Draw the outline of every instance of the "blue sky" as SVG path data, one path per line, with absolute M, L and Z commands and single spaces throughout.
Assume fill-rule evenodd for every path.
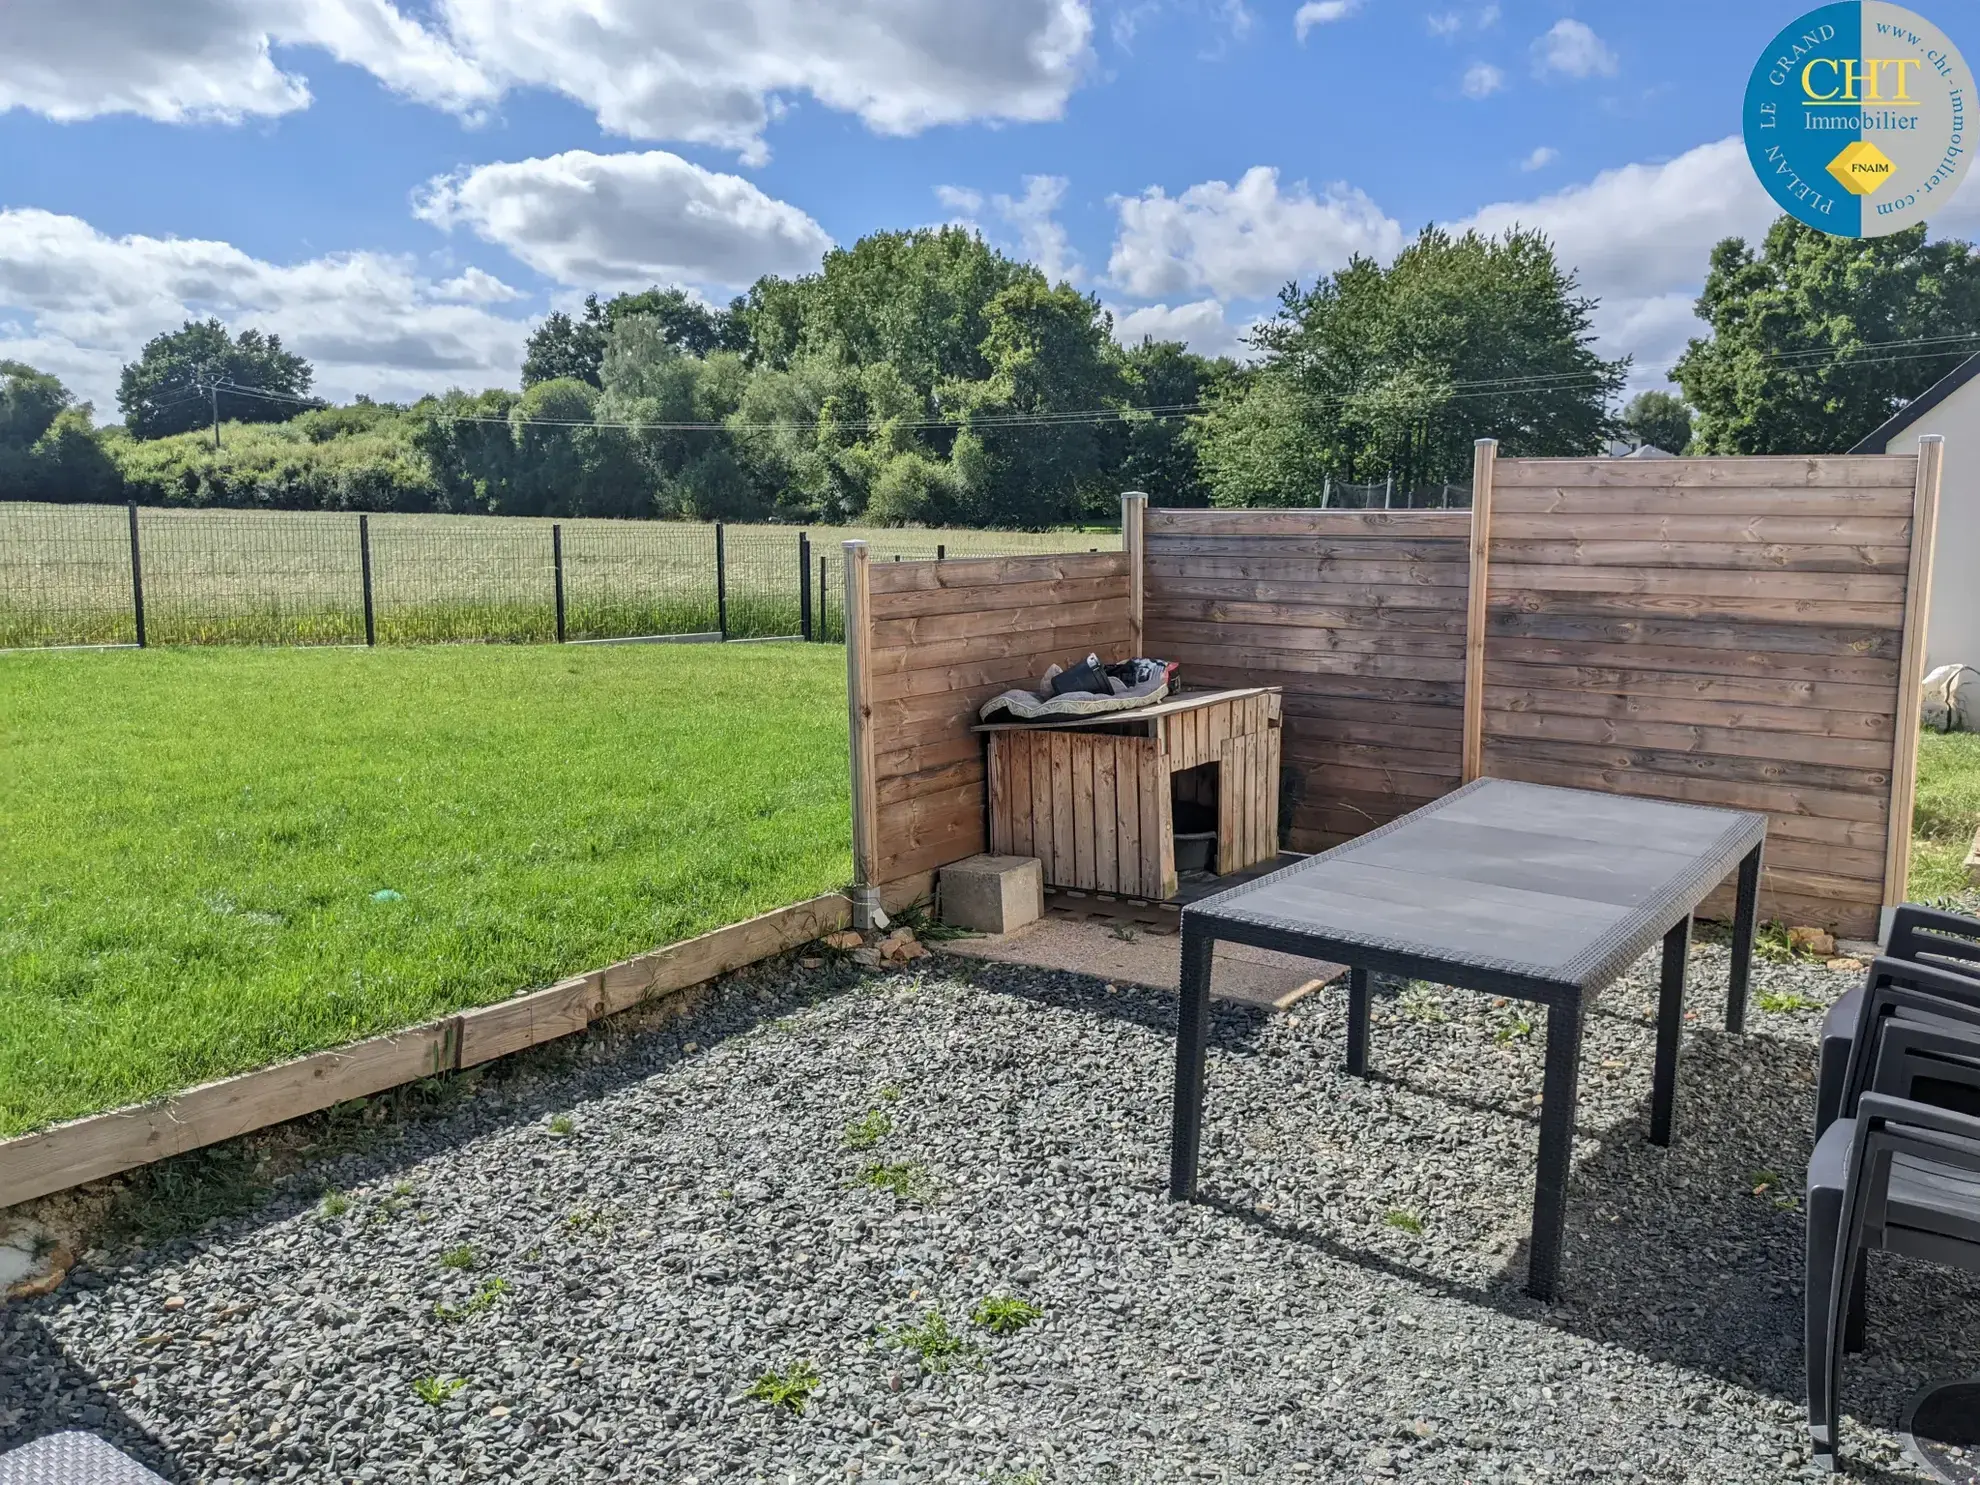
M 1725 234 L 1758 234 L 1774 216 L 1734 136 L 1752 61 L 1803 5 L 1750 0 L 1464 4 L 1355 0 L 414 0 L 9 0 L 0 9 L 0 353 L 55 370 L 109 414 L 117 367 L 148 337 L 196 313 L 275 332 L 314 359 L 322 392 L 403 397 L 452 385 L 513 384 L 529 323 L 586 293 L 681 281 L 719 302 L 764 271 L 800 272 L 868 230 L 962 220 L 1101 297 L 1126 335 L 1172 334 L 1208 351 L 1235 351 L 1280 282 L 1336 270 L 1355 250 L 1385 256 L 1424 223 L 1541 226 L 1598 297 L 1603 347 L 1639 357 L 1635 385 L 1653 385 L 1697 325 L 1690 312 L 1710 245 Z M 1971 6 L 1925 0 L 1924 9 L 1976 56 Z M 1968 189 L 1940 230 L 1980 230 L 1980 188 Z

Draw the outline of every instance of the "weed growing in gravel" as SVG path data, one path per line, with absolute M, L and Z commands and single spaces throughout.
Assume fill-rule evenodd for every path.
M 1503 1022 L 1494 1033 L 1494 1042 L 1499 1045 L 1508 1045 L 1517 1040 L 1522 1040 L 1530 1037 L 1534 1030 L 1534 1025 L 1525 1015 L 1517 1012 Z
M 1111 930 L 1112 936 L 1123 942 L 1130 943 L 1137 942 L 1140 933 L 1132 926 L 1127 924 L 1115 924 Z
M 813 1363 L 807 1360 L 792 1363 L 780 1371 L 770 1371 L 758 1376 L 746 1394 L 750 1399 L 765 1402 L 774 1407 L 784 1408 L 801 1415 L 811 1394 L 820 1384 L 822 1380 Z
M 466 1378 L 421 1377 L 412 1382 L 412 1389 L 419 1399 L 430 1406 L 438 1407 L 456 1395 L 468 1385 Z
M 609 1234 L 613 1226 L 613 1214 L 609 1208 L 593 1208 L 580 1206 L 566 1216 L 566 1226 L 575 1233 Z
M 351 1210 L 352 1202 L 348 1196 L 339 1190 L 331 1189 L 322 1196 L 318 1207 L 319 1215 L 326 1219 L 341 1218 Z
M 973 1353 L 975 1346 L 966 1336 L 952 1329 L 944 1316 L 937 1310 L 930 1310 L 919 1325 L 901 1328 L 890 1333 L 886 1339 L 915 1353 L 924 1369 L 936 1372 L 946 1371 L 957 1361 Z
M 1449 1020 L 1449 1013 L 1435 987 L 1426 982 L 1412 981 L 1397 1000 L 1398 1013 L 1412 1020 L 1428 1024 L 1441 1023 Z
M 1418 1215 L 1403 1209 L 1392 1209 L 1386 1213 L 1383 1220 L 1387 1226 L 1414 1235 L 1420 1235 L 1424 1230 L 1424 1223 Z
M 932 1182 L 925 1168 L 914 1162 L 885 1163 L 872 1161 L 861 1172 L 858 1179 L 860 1184 L 892 1193 L 898 1200 L 919 1202 L 927 1200 L 932 1193 Z
M 478 1253 L 471 1244 L 463 1243 L 440 1254 L 439 1262 L 443 1267 L 463 1271 L 470 1271 L 477 1267 L 480 1261 Z
M 845 1128 L 844 1140 L 847 1147 L 854 1150 L 868 1150 L 873 1148 L 886 1136 L 892 1132 L 891 1117 L 883 1110 L 875 1109 L 848 1123 Z
M 1763 991 L 1757 997 L 1760 1008 L 1765 1012 L 1781 1014 L 1805 1011 L 1813 1008 L 1814 1003 L 1801 995 L 1790 991 Z
M 493 1306 L 500 1297 L 511 1292 L 513 1285 L 498 1275 L 485 1280 L 472 1297 L 457 1306 L 436 1302 L 433 1312 L 436 1318 L 450 1322 L 467 1319 L 484 1312 Z
M 1028 1469 L 1021 1472 L 1003 1472 L 991 1478 L 990 1485 L 1044 1485 L 1044 1477 L 1037 1469 Z
M 1014 1334 L 1042 1317 L 1043 1309 L 1025 1299 L 1009 1296 L 987 1296 L 978 1303 L 971 1315 L 972 1322 L 999 1335 Z
M 549 1132 L 556 1137 L 566 1137 L 574 1133 L 576 1129 L 576 1122 L 570 1114 L 557 1114 L 550 1119 L 548 1123 Z
M 879 1096 L 883 1101 L 894 1102 L 901 1098 L 901 1091 L 898 1086 L 890 1084 L 880 1088 Z

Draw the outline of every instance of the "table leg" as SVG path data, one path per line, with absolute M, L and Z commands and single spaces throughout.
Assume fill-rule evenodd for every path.
M 1650 1126 L 1650 1140 L 1660 1146 L 1669 1146 L 1673 1141 L 1674 1115 L 1691 926 L 1689 912 L 1664 937 L 1663 946 Z
M 1215 937 L 1196 929 L 1185 918 L 1181 950 L 1181 970 L 1171 1158 L 1170 1196 L 1175 1200 L 1189 1200 L 1195 1197 L 1205 1083 L 1211 971 Z
M 1727 1031 L 1742 1032 L 1744 1028 L 1751 960 L 1757 926 L 1758 898 L 1764 841 L 1744 857 L 1739 868 L 1726 1019 Z
M 1346 1069 L 1351 1075 L 1366 1076 L 1368 1069 L 1371 988 L 1369 971 L 1363 967 L 1350 967 L 1347 1019 Z
M 1538 1299 L 1551 1300 L 1556 1293 L 1564 1234 L 1566 1201 L 1577 1101 L 1583 1013 L 1580 1004 L 1562 1002 L 1549 1007 L 1535 1203 L 1529 1251 L 1528 1293 Z

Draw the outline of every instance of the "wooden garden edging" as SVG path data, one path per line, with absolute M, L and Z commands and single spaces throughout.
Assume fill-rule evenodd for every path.
M 221 1079 L 157 1101 L 84 1118 L 0 1142 L 0 1209 L 435 1075 L 470 1067 L 580 1031 L 596 1020 L 776 955 L 847 926 L 852 905 L 843 894 L 831 892 L 502 1002 L 249 1073 Z

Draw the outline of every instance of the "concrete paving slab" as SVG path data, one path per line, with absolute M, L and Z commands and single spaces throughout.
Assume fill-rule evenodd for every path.
M 1174 934 L 1138 932 L 1130 925 L 1108 926 L 1049 917 L 1009 934 L 945 940 L 931 947 L 964 957 L 1062 971 L 1171 991 L 1180 989 L 1180 939 Z M 1218 943 L 1212 977 L 1212 997 L 1280 1010 L 1346 973 L 1346 967 L 1237 944 Z

